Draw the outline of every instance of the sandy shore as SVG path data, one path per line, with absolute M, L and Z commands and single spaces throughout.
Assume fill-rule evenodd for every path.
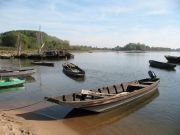
M 4 112 L 0 112 L 0 135 L 35 135 L 35 133 L 33 129 L 33 128 L 30 123 L 28 123 L 24 120 L 15 116 L 15 115 L 10 113 Z
M 56 120 L 27 120 L 23 118 L 18 116 L 23 114 L 26 112 L 18 111 L 1 111 L 0 114 L 0 135 L 58 135 L 62 134 L 69 135 L 75 135 L 79 134 L 75 132 L 71 129 L 65 125 L 64 126 L 63 122 Z

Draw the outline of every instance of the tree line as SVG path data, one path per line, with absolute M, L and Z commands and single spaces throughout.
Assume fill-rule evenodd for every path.
M 129 43 L 127 44 L 123 47 L 117 46 L 113 48 L 112 49 L 112 50 L 117 51 L 172 51 L 172 49 L 171 48 L 157 47 L 151 47 L 147 45 L 139 43 Z
M 127 44 L 123 47 L 117 46 L 113 48 L 101 48 L 84 45 L 70 45 L 69 41 L 67 40 L 63 40 L 53 36 L 51 36 L 44 32 L 29 30 L 17 30 L 15 31 L 10 31 L 2 33 L 0 33 L 0 48 L 7 48 L 5 49 L 11 48 L 9 49 L 17 48 L 19 43 L 21 43 L 22 49 L 26 50 L 27 49 L 36 49 L 40 48 L 43 43 L 45 43 L 44 48 L 47 49 L 61 49 L 78 50 L 82 51 L 93 50 L 105 50 L 124 51 L 180 51 L 180 48 L 175 50 L 171 49 L 172 48 L 156 47 L 151 47 L 147 45 L 140 43 L 129 43 Z
M 5 32 L 0 34 L 0 46 L 3 47 L 17 48 L 18 44 L 18 39 L 20 40 L 23 49 L 35 49 L 40 48 L 43 43 L 45 43 L 45 48 L 49 48 L 64 49 L 69 48 L 69 41 L 65 40 L 62 40 L 58 38 L 51 36 L 50 36 L 44 32 L 29 30 L 18 30 L 16 31 L 11 31 Z
M 47 34 L 44 32 L 29 30 L 17 30 L 15 31 L 10 31 L 2 33 L 0 33 L 0 49 L 10 50 L 18 48 L 18 44 L 20 43 L 22 44 L 21 47 L 23 50 L 32 49 L 36 49 L 40 48 L 43 43 L 45 43 L 43 49 L 60 49 L 77 50 L 81 51 L 96 50 L 101 49 L 103 50 L 108 48 L 100 48 L 84 45 L 70 45 L 69 41 L 60 39 L 54 36 L 51 36 Z M 19 40 L 21 41 L 18 41 Z

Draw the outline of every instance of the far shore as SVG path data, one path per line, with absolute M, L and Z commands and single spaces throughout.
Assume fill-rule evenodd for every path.
M 85 53 L 83 52 L 87 53 L 86 52 L 90 53 L 97 52 L 118 52 L 133 53 L 139 53 L 154 52 L 179 52 L 177 51 L 143 51 L 139 50 L 125 51 L 119 51 L 107 49 L 108 50 L 100 49 L 95 50 L 97 49 L 87 50 L 68 50 L 67 48 L 67 52 L 68 51 L 71 53 Z M 12 56 L 17 54 L 17 50 L 15 49 L 4 49 L 0 48 L 0 55 L 3 55 Z M 27 50 L 29 49 L 22 51 L 21 54 L 37 54 L 38 52 L 37 50 L 33 49 L 31 49 Z

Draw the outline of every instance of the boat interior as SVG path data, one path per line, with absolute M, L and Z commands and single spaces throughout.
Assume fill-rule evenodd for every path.
M 152 84 L 158 80 L 158 78 L 156 79 L 145 79 L 131 82 L 127 83 L 123 83 L 110 86 L 108 86 L 100 88 L 87 90 L 91 94 L 84 94 L 81 92 L 73 93 L 56 97 L 50 98 L 44 98 L 47 99 L 49 101 L 57 103 L 60 101 L 88 101 L 97 99 L 106 98 L 107 98 L 114 95 L 119 94 L 125 95 L 129 93 L 134 91 L 143 89 L 143 88 L 147 87 Z
M 64 63 L 63 67 L 67 70 L 68 70 L 78 73 L 84 73 L 84 71 L 77 66 L 71 63 Z

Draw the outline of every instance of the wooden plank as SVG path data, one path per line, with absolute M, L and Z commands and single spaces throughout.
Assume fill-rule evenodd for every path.
M 137 86 L 141 87 L 145 87 L 149 85 L 143 84 L 139 84 L 133 83 L 135 84 L 130 84 L 127 86 L 136 86 L 139 87 Z
M 88 90 L 81 90 L 81 94 L 83 94 L 93 96 L 115 96 L 117 94 L 109 94 L 105 93 L 95 92 Z

